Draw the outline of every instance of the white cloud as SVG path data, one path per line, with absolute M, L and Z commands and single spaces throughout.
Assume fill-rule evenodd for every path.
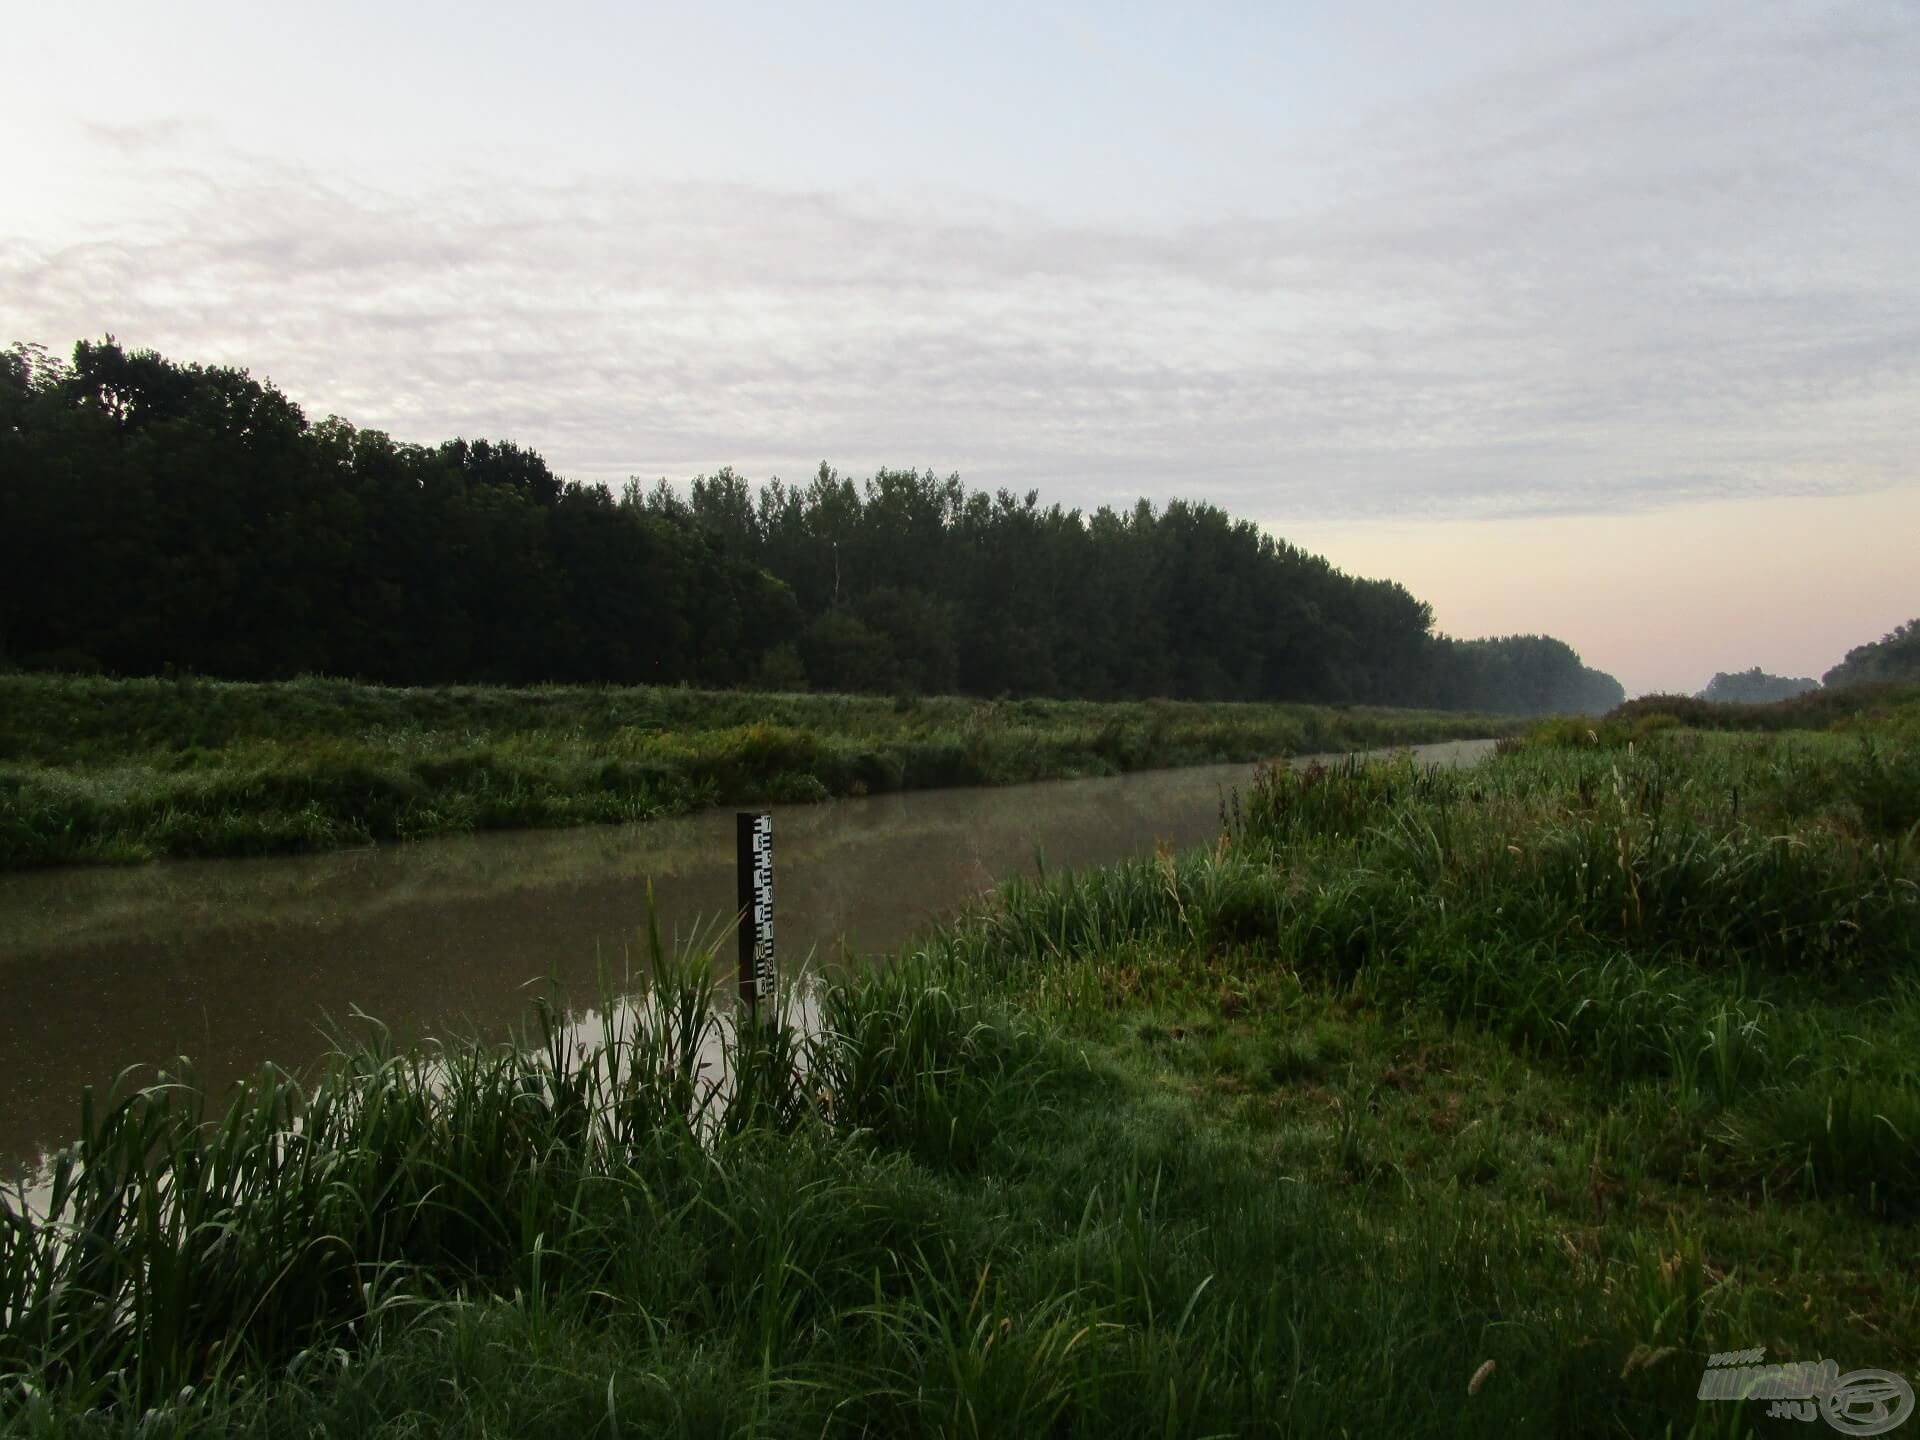
M 522 439 L 575 478 L 680 475 L 729 461 L 751 475 L 920 463 L 1086 505 L 1148 493 L 1204 495 L 1242 513 L 1321 520 L 1401 511 L 1448 517 L 1617 511 L 1684 499 L 1857 491 L 1913 482 L 1910 416 L 1920 412 L 1920 279 L 1910 261 L 1920 202 L 1906 163 L 1920 138 L 1920 13 L 1902 5 L 1832 5 L 1673 25 L 1377 118 L 1301 161 L 1320 172 L 1315 205 L 1254 218 L 1188 215 L 1154 228 L 1069 225 L 976 196 L 851 195 L 714 184 L 568 181 L 521 189 L 468 174 L 398 192 L 218 148 L 197 122 L 98 130 L 90 154 L 116 204 L 85 234 L 0 237 L 0 287 L 13 333 L 57 344 L 106 331 L 176 356 L 250 365 L 309 406 L 420 439 L 483 433 Z

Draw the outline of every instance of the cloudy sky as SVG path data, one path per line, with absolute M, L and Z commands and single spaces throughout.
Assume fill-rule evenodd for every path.
M 1636 690 L 1700 687 L 1716 668 L 1815 674 L 1920 610 L 1920 12 L 1913 0 L 1120 5 L 468 4 L 45 4 L 8 13 L 8 144 L 0 149 L 0 337 L 57 347 L 104 333 L 181 358 L 249 365 L 307 406 L 424 442 L 460 433 L 519 438 L 575 479 L 682 478 L 727 463 L 756 478 L 913 465 L 1084 507 L 1179 495 L 1212 500 L 1358 572 L 1403 579 L 1456 635 L 1549 630 Z

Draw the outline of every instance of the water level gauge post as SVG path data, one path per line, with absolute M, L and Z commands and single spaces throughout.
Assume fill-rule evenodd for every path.
M 772 815 L 764 812 L 737 812 L 737 889 L 739 905 L 739 981 L 742 998 L 757 1012 L 761 1000 L 773 998 L 775 983 L 773 903 Z

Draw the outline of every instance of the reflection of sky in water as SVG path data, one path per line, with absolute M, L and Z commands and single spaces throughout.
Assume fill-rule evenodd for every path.
M 303 1065 L 327 1049 L 325 1027 L 363 1012 L 388 1024 L 400 1043 L 439 1028 L 505 1035 L 551 987 L 577 1007 L 629 992 L 645 964 L 648 884 L 667 946 L 731 917 L 736 899 L 733 814 L 716 812 L 637 826 L 488 834 L 308 857 L 167 863 L 132 869 L 73 869 L 0 876 L 0 1069 L 8 1089 L 0 1115 L 0 1163 L 38 1154 L 66 1138 L 82 1086 L 107 1087 L 126 1066 L 164 1064 L 187 1055 L 200 1082 L 220 1088 L 266 1061 Z M 1224 790 L 1247 783 L 1253 767 L 1238 765 L 980 790 L 933 791 L 774 809 L 778 961 L 790 973 L 810 954 L 882 954 L 991 886 L 1044 862 L 1050 870 L 1080 867 L 1214 839 Z M 1432 761 L 1478 757 L 1488 744 L 1471 741 L 1418 752 Z

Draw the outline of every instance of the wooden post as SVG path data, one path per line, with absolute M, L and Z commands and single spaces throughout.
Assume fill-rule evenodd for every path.
M 773 997 L 774 989 L 772 818 L 769 813 L 737 812 L 737 879 L 739 906 L 739 983 L 742 996 L 756 1012 L 761 1000 Z

